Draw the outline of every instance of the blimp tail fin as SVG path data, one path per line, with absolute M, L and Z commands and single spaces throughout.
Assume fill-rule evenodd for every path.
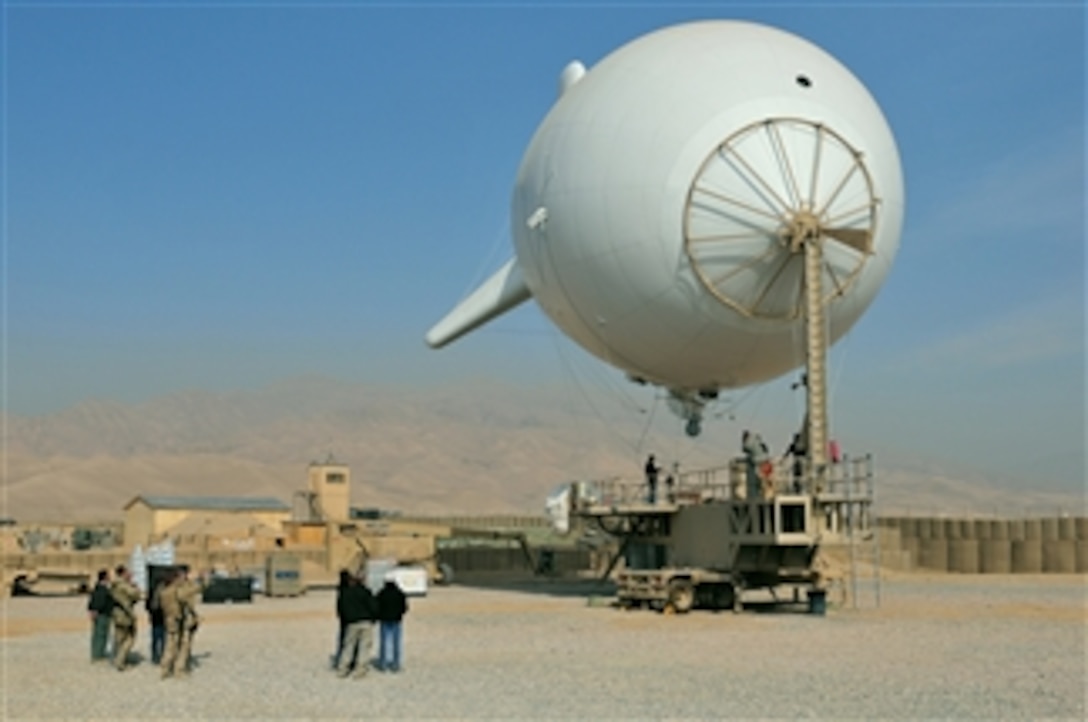
M 529 299 L 532 295 L 514 258 L 506 264 L 453 309 L 425 335 L 426 343 L 433 348 L 440 348 L 448 344 Z

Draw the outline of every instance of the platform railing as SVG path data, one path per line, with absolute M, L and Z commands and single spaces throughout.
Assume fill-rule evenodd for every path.
M 742 499 L 747 497 L 748 461 L 743 457 L 736 457 L 725 465 L 659 475 L 653 500 L 654 504 L 697 504 L 713 500 Z M 867 455 L 856 458 L 845 458 L 828 464 L 817 496 L 846 498 L 857 504 L 872 498 L 872 458 Z M 646 479 L 616 477 L 577 483 L 576 507 L 601 506 L 614 507 L 651 504 L 650 488 Z M 806 493 L 813 487 L 808 461 L 785 458 L 767 461 L 763 470 L 760 498 L 764 500 L 777 495 Z

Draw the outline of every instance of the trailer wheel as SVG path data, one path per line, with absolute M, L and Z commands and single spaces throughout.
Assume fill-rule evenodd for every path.
M 736 599 L 735 591 L 731 584 L 725 583 L 715 585 L 712 591 L 712 605 L 716 611 L 721 610 L 732 610 Z
M 686 579 L 676 579 L 670 582 L 669 589 L 669 596 L 667 606 L 677 613 L 687 613 L 694 607 L 695 595 L 694 588 L 690 580 Z

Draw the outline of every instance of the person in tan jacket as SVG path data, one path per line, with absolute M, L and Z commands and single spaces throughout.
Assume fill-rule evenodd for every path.
M 163 615 L 165 630 L 165 638 L 163 652 L 160 662 L 161 676 L 164 679 L 174 674 L 179 647 L 181 630 L 182 612 L 181 604 L 177 594 L 181 573 L 177 570 L 173 570 L 166 581 L 160 593 L 160 603 Z
M 164 679 L 172 675 L 183 677 L 189 675 L 192 637 L 199 625 L 199 617 L 196 611 L 196 601 L 200 592 L 200 585 L 188 579 L 188 569 L 183 567 L 178 570 L 162 592 L 162 604 L 167 634 L 161 666 L 161 677 Z
M 183 568 L 178 585 L 177 595 L 181 609 L 181 622 L 177 665 L 180 665 L 180 674 L 187 675 L 191 668 L 192 641 L 200 623 L 200 618 L 195 607 L 201 594 L 201 585 L 197 582 L 188 578 L 188 568 Z
M 126 670 L 128 657 L 135 641 L 136 631 L 136 620 L 135 605 L 142 597 L 141 591 L 131 582 L 131 573 L 123 564 L 116 568 L 115 578 L 110 587 L 110 594 L 113 600 L 112 618 L 114 626 L 114 666 L 120 671 Z

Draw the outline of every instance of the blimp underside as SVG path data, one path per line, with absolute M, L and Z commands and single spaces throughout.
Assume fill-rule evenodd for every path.
M 666 28 L 626 44 L 588 71 L 574 63 L 562 72 L 560 97 L 537 129 L 519 168 L 511 206 L 511 229 L 517 257 L 433 328 L 426 340 L 438 347 L 531 297 L 560 330 L 590 352 L 636 379 L 666 387 L 692 417 L 717 391 L 769 380 L 805 363 L 804 325 L 816 302 L 830 343 L 847 331 L 874 298 L 896 252 L 902 218 L 902 182 L 896 145 L 875 101 L 851 73 L 819 48 L 789 33 L 745 22 L 707 21 Z

